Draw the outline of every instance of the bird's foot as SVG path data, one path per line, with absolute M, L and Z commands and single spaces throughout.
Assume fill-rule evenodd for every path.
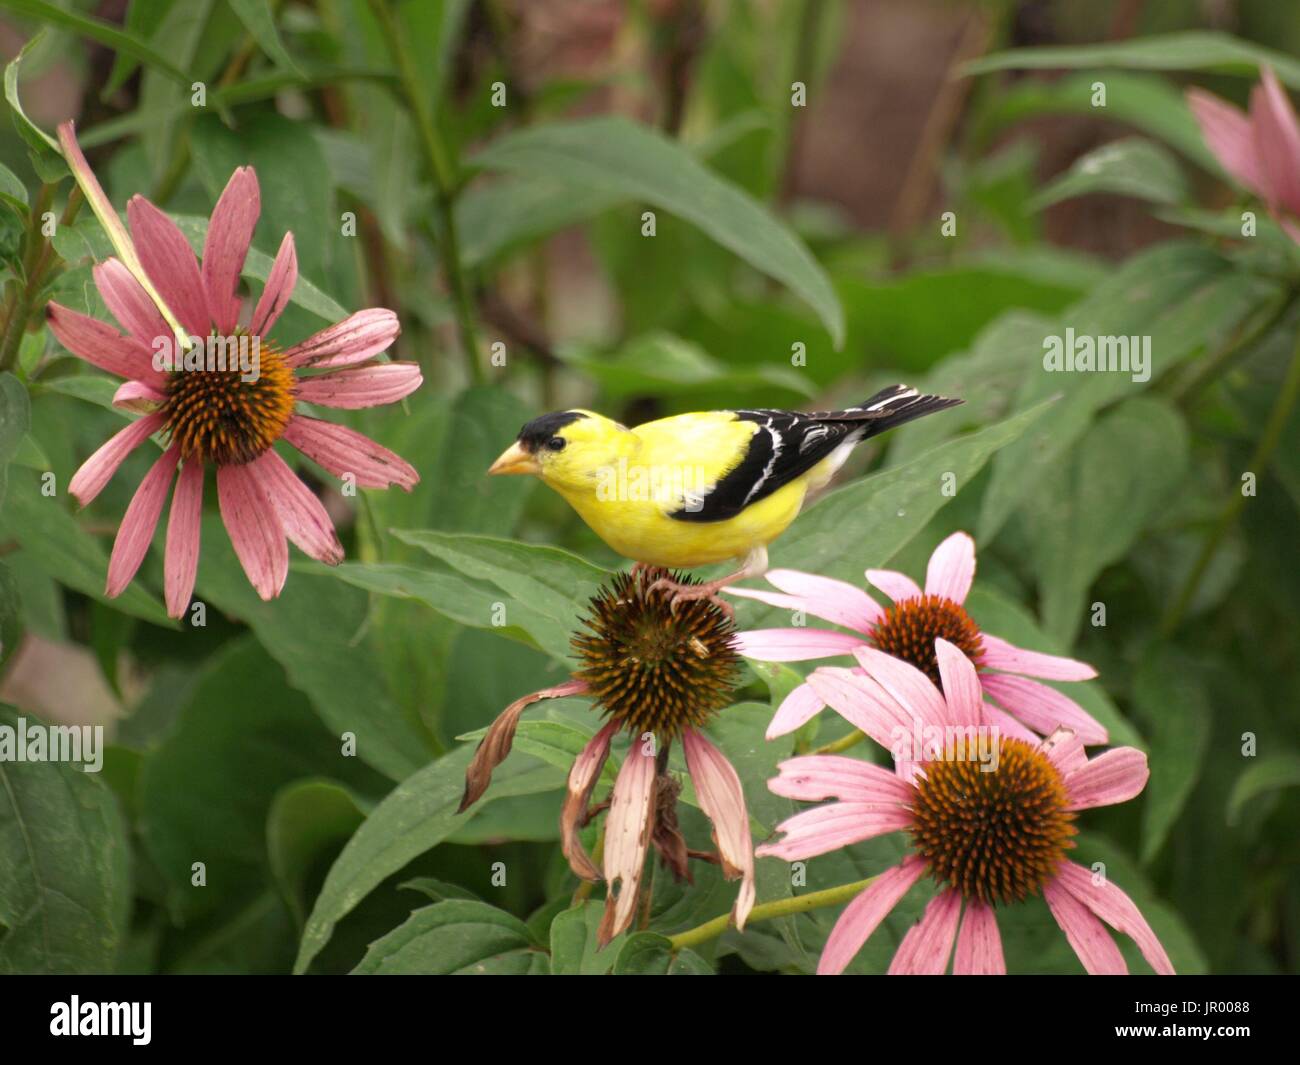
M 680 603 L 703 599 L 709 601 L 722 611 L 730 620 L 734 621 L 734 608 L 730 603 L 719 597 L 718 592 L 729 584 L 735 578 L 725 578 L 698 584 L 692 584 L 676 581 L 669 577 L 664 577 L 655 581 L 648 590 L 649 594 L 661 589 L 671 596 L 670 608 L 675 614 Z

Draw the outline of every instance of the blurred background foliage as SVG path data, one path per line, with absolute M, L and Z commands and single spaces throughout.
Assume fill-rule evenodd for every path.
M 594 727 L 585 705 L 567 700 L 529 718 L 483 806 L 454 816 L 471 735 L 517 696 L 561 679 L 573 620 L 604 571 L 621 564 L 558 498 L 527 481 L 482 476 L 522 422 L 540 411 L 581 404 L 630 422 L 710 406 L 825 407 L 853 402 L 896 379 L 968 400 L 957 416 L 918 423 L 852 460 L 839 493 L 809 511 L 773 551 L 774 562 L 858 581 L 867 565 L 918 571 L 941 536 L 965 527 L 980 544 L 974 617 L 1011 640 L 1091 660 L 1102 672 L 1082 700 L 1123 741 L 1149 751 L 1153 777 L 1139 801 L 1089 816 L 1080 855 L 1102 860 L 1148 914 L 1181 972 L 1295 971 L 1300 964 L 1300 642 L 1300 418 L 1281 408 L 1277 446 L 1256 450 L 1278 407 L 1297 332 L 1300 253 L 1261 209 L 1255 238 L 1241 239 L 1242 194 L 1224 181 L 1181 96 L 1194 83 L 1243 104 L 1262 61 L 1300 90 L 1300 25 L 1289 5 L 1256 0 L 918 2 L 213 0 L 0 0 L 8 121 L 1 132 L 0 620 L 3 715 L 107 725 L 112 741 L 102 776 L 53 765 L 0 764 L 0 971 L 246 972 L 488 969 L 521 972 L 809 971 L 835 911 L 785 918 L 671 957 L 662 938 L 727 911 L 733 890 L 708 869 L 686 890 L 656 871 L 650 931 L 595 955 L 596 904 L 579 904 L 555 838 L 564 767 Z M 198 584 L 207 624 L 170 624 L 161 603 L 160 548 L 119 600 L 101 594 L 110 539 L 149 459 L 138 453 L 85 512 L 62 491 L 76 466 L 121 423 L 109 381 L 56 346 L 41 313 L 50 297 L 107 319 L 88 272 L 108 246 L 37 133 L 70 116 L 115 205 L 141 192 L 179 219 L 197 245 L 214 199 L 236 165 L 256 166 L 264 207 L 245 278 L 257 292 L 283 230 L 294 231 L 303 281 L 276 334 L 288 344 L 364 305 L 396 308 L 404 328 L 394 353 L 422 364 L 426 386 L 397 409 L 345 416 L 419 467 L 417 490 L 346 497 L 305 468 L 341 527 L 350 560 L 336 572 L 296 557 L 282 598 L 260 603 L 210 514 Z M 741 769 L 754 818 L 770 828 L 786 809 L 763 785 L 794 740 L 763 744 L 765 721 L 794 672 L 756 671 L 714 735 Z M 1152 336 L 1153 378 L 1042 374 L 1043 338 L 1069 327 L 1080 334 Z M 1041 903 L 1009 911 L 1003 929 L 1011 971 L 1080 971 Z M 812 862 L 809 889 L 867 876 L 898 858 L 891 840 Z M 925 900 L 918 891 L 896 911 L 854 967 L 879 972 Z M 791 893 L 784 865 L 760 861 L 760 900 Z M 49 248 L 35 231 L 47 210 L 63 217 Z M 682 827 L 704 846 L 709 828 L 692 808 Z M 1234 513 L 1244 471 L 1257 475 L 1256 494 Z M 951 470 L 961 489 L 951 501 L 934 487 Z M 742 626 L 776 616 L 746 602 Z M 508 626 L 492 627 L 496 601 L 509 603 Z

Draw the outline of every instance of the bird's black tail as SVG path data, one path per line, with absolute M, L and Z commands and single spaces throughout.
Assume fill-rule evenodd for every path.
M 878 434 L 929 414 L 961 404 L 964 400 L 923 394 L 905 385 L 899 384 L 882 390 L 862 403 L 854 412 L 861 412 L 867 428 L 864 438 Z

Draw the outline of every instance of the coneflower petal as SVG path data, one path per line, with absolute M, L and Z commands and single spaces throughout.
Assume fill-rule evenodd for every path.
M 634 738 L 616 780 L 606 821 L 603 868 L 608 887 L 605 909 L 598 931 L 598 943 L 603 947 L 629 927 L 634 916 L 651 832 L 657 770 L 655 755 L 641 738 Z
M 732 912 L 737 928 L 742 929 L 755 900 L 754 853 L 743 789 L 738 774 L 723 753 L 695 729 L 686 729 L 683 734 L 683 743 L 687 765 L 702 809 L 712 822 L 724 873 L 730 879 L 740 878 L 742 883 Z
M 600 880 L 601 873 L 591 860 L 582 844 L 579 833 L 586 816 L 590 798 L 608 756 L 612 737 L 619 731 L 619 723 L 611 720 L 599 730 L 586 745 L 573 764 L 568 780 L 568 789 L 560 820 L 562 850 L 576 876 L 591 881 Z

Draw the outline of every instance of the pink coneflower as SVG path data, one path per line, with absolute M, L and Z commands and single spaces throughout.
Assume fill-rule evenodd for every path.
M 855 654 L 864 647 L 874 647 L 914 665 L 937 684 L 942 682 L 933 646 L 940 637 L 954 644 L 976 665 L 984 693 L 1000 705 L 987 711 L 1003 732 L 1029 739 L 1052 733 L 1057 727 L 1071 728 L 1087 746 L 1108 743 L 1108 731 L 1071 698 L 1031 678 L 1078 682 L 1098 675 L 1090 665 L 1071 659 L 1022 649 L 979 629 L 963 608 L 977 568 L 974 540 L 962 531 L 947 537 L 933 552 L 928 563 L 924 590 L 905 574 L 889 570 L 866 570 L 866 579 L 893 602 L 885 609 L 859 588 L 842 581 L 791 570 L 772 570 L 766 577 L 778 592 L 729 587 L 727 592 L 812 615 L 848 628 L 851 632 L 806 628 L 752 630 L 738 634 L 736 647 L 743 656 L 760 661 L 798 661 Z M 797 730 L 827 705 L 842 713 L 822 670 L 817 670 L 782 702 L 766 733 L 769 739 Z
M 645 567 L 632 574 L 619 574 L 591 600 L 591 614 L 583 623 L 591 631 L 574 636 L 572 645 L 582 665 L 566 683 L 528 695 L 508 707 L 488 729 L 467 772 L 462 812 L 488 789 L 492 770 L 508 755 L 523 709 L 541 699 L 588 695 L 609 719 L 578 755 L 572 767 L 561 817 L 562 849 L 576 876 L 592 882 L 604 878 L 610 886 L 598 937 L 601 947 L 629 928 L 634 917 L 647 853 L 651 844 L 677 879 L 689 879 L 688 858 L 718 861 L 727 879 L 742 879 L 732 916 L 741 929 L 755 900 L 753 847 L 742 786 L 734 767 L 702 731 L 714 714 L 729 704 L 739 670 L 730 618 L 718 605 L 703 599 L 681 602 L 674 611 L 671 598 L 649 588 L 668 571 Z M 717 854 L 690 851 L 678 830 L 675 809 L 680 786 L 668 770 L 669 750 L 675 739 L 680 739 L 699 805 L 713 823 Z M 608 800 L 593 808 L 589 805 L 616 734 L 626 731 L 632 739 Z M 598 869 L 581 842 L 580 830 L 594 815 L 607 808 L 602 869 Z
M 65 154 L 123 255 L 96 265 L 93 272 L 98 292 L 125 332 L 52 302 L 47 309 L 51 331 L 68 351 L 125 380 L 113 400 L 118 407 L 146 413 L 107 441 L 78 469 L 68 488 L 84 507 L 94 500 L 130 452 L 158 432 L 168 444 L 141 482 L 119 526 L 108 569 L 106 594 L 117 597 L 135 576 L 152 540 L 167 494 L 175 479 L 163 561 L 168 614 L 181 617 L 189 601 L 197 571 L 205 467 L 214 466 L 220 510 L 233 547 L 252 585 L 264 600 L 278 596 L 288 573 L 287 537 L 313 558 L 336 565 L 344 551 L 323 505 L 272 447 L 278 439 L 288 442 L 336 476 L 352 476 L 360 487 L 383 488 L 396 484 L 409 491 L 420 479 L 413 466 L 355 430 L 297 412 L 297 400 L 347 410 L 394 402 L 416 390 L 423 380 L 417 363 L 372 361 L 401 332 L 395 313 L 384 309 L 363 310 L 282 351 L 269 336 L 292 293 L 298 275 L 293 235 L 286 233 L 261 296 L 248 317 L 236 290 L 260 210 L 259 184 L 251 166 L 234 171 L 211 216 L 200 266 L 182 232 L 162 211 L 137 194 L 127 203 L 131 237 L 125 236 L 66 124 L 59 131 Z M 221 368 L 191 359 L 196 368 L 175 369 L 171 319 L 200 344 L 191 349 L 222 354 Z M 257 351 L 256 372 L 234 364 L 233 352 Z M 208 342 L 223 337 L 226 348 Z
M 1270 67 L 1261 67 L 1261 81 L 1251 92 L 1249 114 L 1197 87 L 1186 91 L 1187 102 L 1201 129 L 1205 142 L 1227 172 L 1246 189 L 1259 197 L 1292 240 L 1300 242 L 1300 150 L 1300 122 L 1285 91 Z
M 899 946 L 888 971 L 892 974 L 943 974 L 951 959 L 955 974 L 1001 974 L 1006 970 L 994 909 L 1040 894 L 1089 974 L 1126 974 L 1124 958 L 1101 922 L 1131 937 L 1157 974 L 1174 973 L 1166 952 L 1131 899 L 1117 887 L 1067 859 L 1077 811 L 1126 801 L 1140 793 L 1148 778 L 1146 755 L 1133 748 L 1114 748 L 1089 761 L 1080 736 L 1063 728 L 1044 741 L 1001 736 L 987 713 L 975 667 L 955 645 L 941 639 L 935 642 L 942 692 L 912 665 L 870 648 L 862 650 L 863 672 L 844 675 L 840 681 L 851 694 L 853 719 L 872 737 L 890 747 L 915 723 L 938 734 L 965 736 L 967 755 L 978 729 L 995 744 L 996 759 L 965 758 L 948 747 L 919 753 L 902 776 L 867 762 L 843 756 L 815 755 L 786 760 L 768 787 L 776 794 L 801 801 L 839 800 L 798 814 L 778 826 L 785 838 L 759 847 L 757 854 L 801 861 L 898 830 L 910 835 L 913 850 L 900 863 L 878 876 L 845 909 L 832 931 L 817 967 L 820 974 L 840 974 L 877 927 L 914 884 L 927 874 L 942 887 Z

